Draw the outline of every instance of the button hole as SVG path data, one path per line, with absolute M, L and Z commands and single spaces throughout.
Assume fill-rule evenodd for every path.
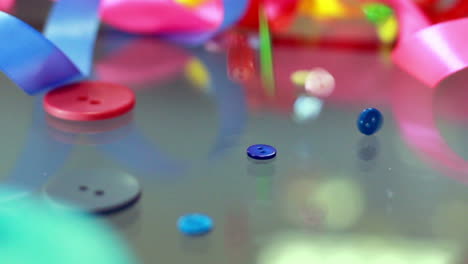
M 264 154 L 267 152 L 263 150 L 259 153 Z
M 103 196 L 104 195 L 104 191 L 100 190 L 96 190 L 98 191 L 95 191 L 95 195 L 98 196 Z
M 81 186 L 79 186 L 79 190 L 82 191 L 87 191 L 88 189 L 88 187 L 83 185 Z
M 264 148 L 262 147 L 257 147 L 258 150 L 262 150 Z
M 102 103 L 98 100 L 92 100 L 91 99 L 90 104 L 96 105 Z
M 77 99 L 79 101 L 87 101 L 88 99 L 88 97 L 86 96 L 78 96 Z

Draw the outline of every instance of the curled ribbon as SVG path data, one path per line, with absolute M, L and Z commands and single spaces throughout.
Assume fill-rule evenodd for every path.
M 3 0 L 1 1 L 0 2 L 0 10 L 3 11 L 8 12 L 13 9 L 14 6 L 16 1 L 14 0 Z
M 403 69 L 430 87 L 436 87 L 440 81 L 468 66 L 468 50 L 465 43 L 465 37 L 468 32 L 468 18 L 463 18 L 432 25 L 428 19 L 411 0 L 385 0 L 383 1 L 393 7 L 396 11 L 400 27 L 399 42 L 392 55 L 393 61 Z
M 99 23 L 98 14 L 99 0 L 91 0 L 76 1 L 72 0 L 63 0 L 55 4 L 45 28 L 45 36 L 20 20 L 4 12 L 0 12 L 0 36 L 9 40 L 3 42 L 0 55 L 0 69 L 23 90 L 29 94 L 35 94 L 55 88 L 81 79 L 90 74 L 95 39 L 97 34 Z
M 134 11 L 153 10 L 149 7 L 164 7 L 163 3 L 167 4 L 172 1 L 163 0 L 157 1 L 131 1 L 91 0 L 62 0 L 55 3 L 42 34 L 20 20 L 8 14 L 0 12 L 0 35 L 10 40 L 1 47 L 4 52 L 0 53 L 0 69 L 23 90 L 27 93 L 32 95 L 53 89 L 88 77 L 91 71 L 94 45 L 100 23 L 99 12 L 100 5 L 102 6 L 103 20 L 113 23 L 112 19 L 124 14 L 118 21 L 122 21 L 130 25 L 147 26 L 151 24 L 143 18 L 149 13 L 131 13 Z M 220 14 L 209 10 L 222 6 L 222 19 L 219 17 L 207 16 L 211 19 L 218 19 L 216 28 L 211 27 L 214 23 L 208 23 L 210 31 L 204 31 L 195 35 L 176 35 L 172 34 L 169 38 L 180 41 L 191 41 L 195 43 L 203 42 L 229 27 L 240 19 L 246 8 L 248 0 L 218 0 L 210 1 L 197 11 L 199 16 L 206 13 L 213 14 Z M 181 29 L 186 26 L 191 27 L 193 20 L 180 20 L 182 13 L 172 13 L 180 9 L 160 9 L 171 15 L 166 17 L 183 21 L 171 28 L 165 29 Z M 161 27 L 149 27 L 147 29 L 161 29 Z M 201 22 L 195 25 L 199 27 Z M 152 17 L 159 18 L 153 14 Z M 137 19 L 139 15 L 141 19 Z

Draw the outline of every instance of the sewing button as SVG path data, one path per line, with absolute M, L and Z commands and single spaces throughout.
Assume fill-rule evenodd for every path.
M 197 236 L 204 235 L 210 232 L 213 228 L 213 223 L 212 219 L 208 216 L 201 214 L 196 213 L 194 214 L 188 214 L 183 216 L 179 218 L 177 225 L 180 232 L 186 235 L 191 236 Z
M 259 144 L 258 144 L 250 146 L 247 150 L 247 155 L 251 158 L 259 160 L 266 160 L 271 159 L 275 157 L 277 152 L 275 148 L 269 145 Z
M 366 135 L 371 135 L 375 133 L 381 128 L 383 121 L 383 117 L 379 110 L 378 110 L 374 108 L 368 108 L 364 110 L 363 110 L 359 116 L 357 121 L 357 125 L 360 132 Z
M 105 82 L 87 81 L 66 86 L 49 92 L 44 98 L 44 107 L 47 113 L 61 119 L 79 121 L 87 121 L 107 119 L 125 114 L 133 108 L 135 104 L 135 97 L 132 90 L 124 86 Z

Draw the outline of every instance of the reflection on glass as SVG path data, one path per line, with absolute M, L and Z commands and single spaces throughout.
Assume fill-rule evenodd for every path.
M 129 132 L 132 126 L 133 114 L 134 113 L 130 112 L 126 114 L 115 118 L 90 122 L 84 122 L 62 120 L 46 114 L 46 119 L 49 134 L 57 141 L 69 144 L 88 145 L 102 144 L 107 143 L 124 138 Z
M 141 222 L 140 220 L 142 216 L 142 212 L 141 203 L 137 203 L 121 213 L 107 215 L 106 218 L 111 224 L 124 232 L 126 236 L 130 237 L 134 237 L 138 236 L 141 232 Z
M 423 161 L 440 170 L 446 175 L 464 183 L 468 183 L 468 163 L 446 143 L 437 126 L 434 117 L 434 113 L 435 91 L 439 89 L 449 89 L 456 92 L 456 96 L 453 98 L 466 96 L 465 82 L 467 72 L 463 71 L 453 76 L 442 82 L 440 87 L 433 89 L 425 86 L 401 72 L 397 72 L 394 77 L 395 82 L 393 92 L 393 111 L 403 139 L 409 147 L 415 151 Z
M 248 157 L 247 168 L 247 174 L 252 177 L 255 177 L 256 186 L 257 202 L 270 202 L 272 198 L 271 195 L 273 182 L 273 178 L 275 174 L 275 170 L 276 164 L 275 160 L 255 160 Z
M 197 90 L 201 91 L 204 93 L 210 93 L 211 91 L 211 87 L 210 82 L 211 82 L 209 73 L 207 69 L 200 60 L 196 58 L 191 58 L 187 64 L 186 64 L 184 72 L 187 79 Z
M 363 136 L 359 142 L 358 145 L 358 151 L 357 153 L 360 160 L 367 161 L 371 161 L 375 159 L 379 153 L 380 148 L 379 141 L 378 137 L 374 136 Z
M 101 59 L 96 62 L 95 73 L 100 80 L 124 84 L 128 85 L 135 89 L 138 86 L 147 87 L 148 83 L 162 82 L 170 79 L 182 72 L 186 63 L 190 57 L 186 50 L 162 41 L 151 38 L 144 38 L 134 39 L 120 38 L 121 46 L 114 50 L 112 50 Z
M 0 10 L 6 12 L 14 11 L 12 9 L 14 8 L 16 0 L 0 0 Z
M 377 162 L 377 158 L 379 154 L 380 150 L 379 138 L 374 135 L 369 136 L 362 136 L 358 142 L 356 148 L 356 154 L 358 161 L 358 166 L 361 171 L 369 172 L 376 166 Z
M 189 254 L 200 255 L 205 255 L 212 246 L 212 236 L 208 235 L 199 237 L 191 237 L 180 235 L 179 241 L 181 250 L 184 252 L 188 252 Z
M 243 206 L 230 208 L 226 213 L 226 217 L 224 225 L 224 229 L 225 247 L 229 256 L 229 263 L 237 264 L 240 263 L 245 263 L 248 257 L 248 253 L 249 249 L 252 245 L 251 239 L 251 235 L 249 219 L 249 213 L 247 208 Z

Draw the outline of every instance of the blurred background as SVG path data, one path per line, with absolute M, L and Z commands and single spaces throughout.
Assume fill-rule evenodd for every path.
M 101 27 L 95 50 L 94 69 L 91 79 L 126 85 L 136 93 L 136 108 L 126 115 L 106 121 L 76 122 L 60 120 L 45 113 L 41 104 L 42 96 L 25 96 L 6 75 L 1 75 L 0 118 L 3 122 L 0 155 L 0 174 L 4 186 L 21 185 L 25 191 L 9 195 L 0 205 L 5 209 L 24 199 L 38 200 L 48 205 L 74 203 L 80 208 L 93 208 L 94 202 L 70 196 L 68 190 L 58 194 L 49 188 L 75 183 L 82 177 L 104 176 L 110 187 L 129 175 L 141 186 L 141 197 L 120 210 L 92 215 L 92 220 L 101 223 L 95 228 L 112 234 L 108 248 L 116 248 L 113 242 L 118 241 L 135 258 L 127 263 L 178 263 L 333 264 L 337 263 L 402 264 L 468 264 L 468 190 L 468 139 L 466 72 L 462 71 L 445 80 L 433 90 L 393 65 L 390 57 L 391 51 L 397 40 L 398 22 L 390 7 L 376 15 L 365 8 L 369 1 L 303 0 L 294 2 L 290 10 L 283 7 L 276 18 L 268 17 L 269 29 L 259 28 L 258 7 L 233 27 L 197 45 L 171 41 L 164 37 L 167 31 L 141 35 L 106 24 Z M 43 0 L 18 0 L 8 11 L 41 31 L 53 2 Z M 464 17 L 468 1 L 428 1 L 415 1 L 433 23 Z M 216 226 L 211 233 L 202 237 L 184 237 L 176 228 L 177 217 L 190 212 L 201 212 L 213 217 Z M 385 117 L 383 127 L 376 135 L 366 136 L 357 131 L 356 122 L 359 112 L 368 107 L 377 107 Z M 278 149 L 278 156 L 269 162 L 258 162 L 247 158 L 245 151 L 248 146 L 259 143 L 272 145 Z M 295 72 L 323 69 L 321 78 L 310 80 L 309 87 Z M 63 235 L 60 241 L 73 241 L 73 234 L 60 234 L 51 227 L 48 240 Z M 271 49 L 265 51 L 266 42 L 261 35 L 264 30 L 271 34 Z M 41 239 L 23 244 L 36 249 Z M 18 232 L 40 228 L 38 223 Z M 122 187 L 119 194 L 128 195 L 129 189 Z M 55 242 L 42 250 L 54 250 Z M 83 253 L 90 248 L 82 242 Z

